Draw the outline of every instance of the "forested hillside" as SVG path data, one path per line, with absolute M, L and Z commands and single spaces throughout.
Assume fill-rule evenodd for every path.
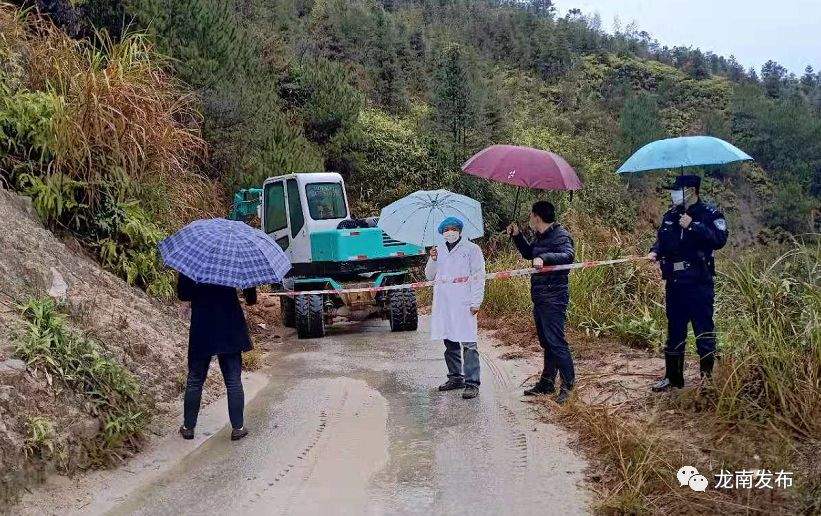
M 510 192 L 462 177 L 457 166 L 474 152 L 493 142 L 512 142 L 546 148 L 564 155 L 582 174 L 586 187 L 574 201 L 575 207 L 615 227 L 630 228 L 638 208 L 635 199 L 653 194 L 627 195 L 625 183 L 613 175 L 618 163 L 644 142 L 663 136 L 709 133 L 732 141 L 756 158 L 757 166 L 708 171 L 714 180 L 707 192 L 725 203 L 727 211 L 752 210 L 752 216 L 735 217 L 758 232 L 762 225 L 799 233 L 812 230 L 821 187 L 821 76 L 810 68 L 797 78 L 772 61 L 759 70 L 745 70 L 736 60 L 691 48 L 658 46 L 652 36 L 629 26 L 613 35 L 605 33 L 600 19 L 577 11 L 558 18 L 550 1 L 516 2 L 483 1 L 191 0 L 172 2 L 145 0 L 67 2 L 59 0 L 36 2 L 72 35 L 94 37 L 102 29 L 116 41 L 130 31 L 146 30 L 159 52 L 170 57 L 174 74 L 194 93 L 209 153 L 198 169 L 229 187 L 258 185 L 265 177 L 292 171 L 335 170 L 345 174 L 361 216 L 410 190 L 441 185 L 477 195 L 484 199 L 490 224 L 498 226 L 509 202 L 494 202 Z

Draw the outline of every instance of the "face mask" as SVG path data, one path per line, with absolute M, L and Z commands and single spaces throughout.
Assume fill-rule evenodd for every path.
M 458 241 L 460 237 L 460 232 L 455 230 L 447 230 L 443 232 L 443 236 L 446 242 L 452 244 Z
M 673 204 L 678 206 L 683 204 L 685 199 L 683 190 L 675 190 L 671 191 L 671 197 Z

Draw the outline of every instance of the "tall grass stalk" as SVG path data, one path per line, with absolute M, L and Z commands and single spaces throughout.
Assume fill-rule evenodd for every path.
M 745 420 L 785 427 L 803 437 L 821 441 L 821 287 L 821 267 L 819 263 L 821 244 L 797 245 L 771 261 L 751 255 L 722 265 L 718 284 L 717 309 L 719 316 L 721 345 L 720 352 L 724 359 L 716 404 L 716 415 L 728 422 Z

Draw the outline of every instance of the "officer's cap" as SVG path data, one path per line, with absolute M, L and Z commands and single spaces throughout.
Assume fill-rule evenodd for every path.
M 697 175 L 679 175 L 673 184 L 667 187 L 667 189 L 674 190 L 685 188 L 700 188 L 701 177 Z

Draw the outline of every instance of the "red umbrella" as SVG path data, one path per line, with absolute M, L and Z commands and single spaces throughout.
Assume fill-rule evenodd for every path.
M 493 145 L 474 155 L 462 166 L 462 170 L 469 174 L 495 181 L 523 187 L 550 190 L 578 190 L 583 186 L 575 171 L 561 156 L 551 152 L 527 147 L 508 145 Z M 516 203 L 517 209 L 519 192 L 517 189 Z

